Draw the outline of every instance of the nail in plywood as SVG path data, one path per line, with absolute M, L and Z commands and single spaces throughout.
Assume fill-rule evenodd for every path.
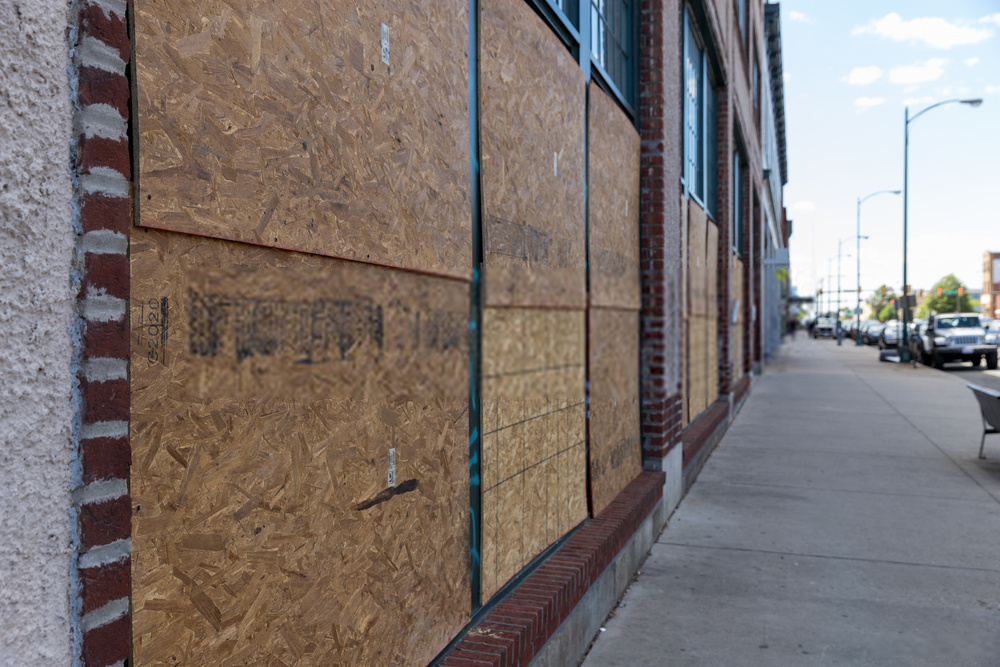
M 132 237 L 131 496 L 135 507 L 132 532 L 133 649 L 137 666 L 165 664 L 427 664 L 466 623 L 469 599 L 467 330 L 469 289 L 465 282 L 339 260 L 167 232 L 135 230 Z M 387 486 L 388 450 L 395 449 L 396 486 Z
M 588 180 L 590 295 L 591 305 L 637 309 L 641 308 L 641 294 L 639 264 L 639 196 L 640 138 L 632 123 L 620 108 L 593 80 L 589 85 L 588 146 Z
M 468 131 L 468 4 L 446 0 L 415 3 L 398 0 L 286 0 L 266 3 L 247 0 L 134 0 L 133 5 L 139 163 L 138 224 L 146 226 L 467 278 L 471 268 L 470 180 Z M 389 29 L 389 65 L 382 62 L 383 24 Z
M 480 113 L 485 295 L 487 305 L 584 308 L 586 300 L 584 206 L 584 146 L 586 91 L 583 72 L 560 40 L 524 0 L 484 0 L 480 3 L 481 45 Z
M 483 525 L 490 538 L 483 541 L 483 600 L 488 599 L 533 558 L 586 517 L 586 496 L 584 311 L 510 308 L 485 308 L 483 322 L 483 391 L 484 431 L 482 459 L 488 462 L 492 482 L 483 488 Z
M 642 471 L 641 461 L 638 353 L 640 316 L 638 311 L 600 308 L 589 309 L 590 324 L 589 352 L 590 360 L 590 468 L 592 507 L 595 516 Z

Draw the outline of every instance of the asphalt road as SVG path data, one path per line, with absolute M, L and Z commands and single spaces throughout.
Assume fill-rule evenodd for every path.
M 978 368 L 968 362 L 946 363 L 942 371 L 966 383 L 982 386 L 1000 392 L 1000 370 L 987 370 L 984 361 Z M 867 346 L 867 350 L 871 350 L 873 362 L 878 360 L 878 346 Z M 842 341 L 844 345 L 854 345 L 854 341 L 846 338 Z

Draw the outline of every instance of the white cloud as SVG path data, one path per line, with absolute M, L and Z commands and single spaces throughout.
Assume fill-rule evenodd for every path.
M 810 21 L 809 17 L 806 15 L 804 13 L 792 10 L 787 13 L 790 20 L 797 22 L 805 23 L 809 23 Z
M 970 27 L 948 22 L 944 19 L 936 17 L 927 17 L 904 20 L 899 14 L 891 13 L 880 19 L 872 19 L 867 25 L 854 27 L 851 35 L 874 34 L 899 42 L 908 41 L 922 42 L 927 46 L 939 49 L 947 49 L 957 45 L 975 44 L 990 38 L 993 34 L 990 30 Z
M 975 66 L 975 65 L 979 63 L 979 58 L 977 57 L 971 57 L 969 58 L 964 60 L 963 62 L 969 67 Z
M 996 13 L 979 19 L 979 23 L 992 23 L 1000 26 L 1000 13 Z
M 985 86 L 985 94 L 1000 94 L 1000 86 Z
M 889 79 L 892 83 L 904 85 L 924 83 L 939 79 L 944 73 L 944 65 L 948 62 L 943 59 L 931 59 L 922 65 L 899 66 L 890 70 L 889 75 Z
M 930 104 L 934 102 L 936 98 L 930 97 L 908 97 L 903 100 L 902 103 L 903 106 L 918 106 Z
M 864 111 L 884 103 L 886 99 L 878 97 L 861 97 L 856 99 L 854 103 L 858 111 Z
M 876 66 L 870 66 L 866 67 L 854 67 L 847 76 L 841 79 L 852 85 L 865 85 L 873 83 L 879 79 L 883 75 L 883 70 Z
M 792 204 L 791 210 L 796 211 L 816 211 L 816 205 L 810 201 L 800 201 Z
M 792 80 L 792 76 L 789 72 L 784 72 L 782 76 L 783 77 L 783 81 L 787 83 L 788 82 Z

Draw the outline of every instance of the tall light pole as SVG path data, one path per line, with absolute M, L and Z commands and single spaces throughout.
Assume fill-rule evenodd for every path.
M 853 240 L 856 238 L 852 236 L 838 241 L 838 260 L 837 303 L 837 317 L 838 323 L 841 307 L 841 266 L 842 244 L 847 241 Z M 858 245 L 861 239 L 867 239 L 867 236 L 863 237 L 858 237 Z
M 901 190 L 882 190 L 870 194 L 864 197 L 859 197 L 857 201 L 857 247 L 856 251 L 857 263 L 857 288 L 856 321 L 859 330 L 860 328 L 860 315 L 861 311 L 860 300 L 861 289 L 860 284 L 860 239 L 869 237 L 861 237 L 860 232 L 861 204 L 868 199 L 877 195 L 884 194 L 892 194 L 899 195 Z M 863 344 L 860 338 L 856 333 L 855 338 L 855 344 L 859 345 Z
M 955 99 L 939 102 L 929 106 L 917 113 L 911 118 L 909 114 L 909 108 L 905 107 L 904 140 L 904 178 L 903 195 L 904 199 L 903 212 L 903 280 L 902 293 L 903 303 L 902 334 L 899 351 L 900 362 L 910 362 L 910 354 L 908 346 L 908 331 L 909 309 L 907 271 L 908 189 L 908 144 L 909 124 L 931 109 L 947 104 L 954 103 L 965 104 L 974 107 L 980 106 L 983 101 L 980 97 L 973 99 Z

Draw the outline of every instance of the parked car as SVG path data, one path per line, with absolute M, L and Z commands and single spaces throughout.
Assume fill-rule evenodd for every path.
M 833 318 L 825 317 L 818 317 L 813 328 L 813 338 L 825 337 L 829 338 L 835 336 L 835 321 Z
M 945 362 L 968 361 L 978 366 L 985 358 L 988 369 L 997 369 L 997 346 L 986 343 L 984 330 L 976 313 L 956 313 L 932 316 L 919 338 L 918 358 L 923 363 L 940 369 Z
M 856 337 L 857 330 L 860 323 L 855 319 L 846 324 L 845 331 L 845 336 L 852 339 Z
M 863 325 L 860 330 L 860 334 L 862 338 L 862 342 L 867 345 L 876 345 L 878 341 L 878 337 L 882 330 L 884 324 L 877 321 L 873 323 L 867 323 Z
M 878 340 L 878 345 L 879 349 L 887 349 L 898 348 L 902 336 L 903 326 L 901 322 L 897 321 L 892 321 L 886 323 L 879 335 Z
M 992 320 L 984 329 L 985 333 L 984 342 L 989 345 L 995 345 L 1000 346 L 1000 320 Z

